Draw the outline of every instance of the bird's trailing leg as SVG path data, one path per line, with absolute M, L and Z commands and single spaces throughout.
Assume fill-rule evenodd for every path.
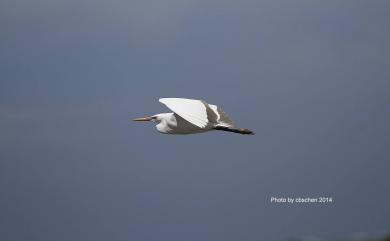
M 234 128 L 222 126 L 218 126 L 213 129 L 218 130 L 224 131 L 236 133 L 250 135 L 254 135 L 255 133 L 248 129 L 242 128 L 236 129 L 238 128 Z

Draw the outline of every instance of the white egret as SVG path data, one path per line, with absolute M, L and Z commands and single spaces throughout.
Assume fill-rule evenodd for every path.
M 218 130 L 251 135 L 255 133 L 245 128 L 235 128 L 233 122 L 227 114 L 219 107 L 215 105 L 209 104 L 202 100 L 187 99 L 181 98 L 162 98 L 158 100 L 174 112 L 172 113 L 163 113 L 141 118 L 133 119 L 135 121 L 152 121 L 157 123 L 156 127 L 159 132 L 167 134 L 187 134 L 200 133 L 214 130 Z

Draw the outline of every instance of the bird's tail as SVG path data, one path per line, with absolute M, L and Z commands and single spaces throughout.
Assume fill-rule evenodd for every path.
M 218 130 L 230 132 L 242 134 L 247 135 L 253 135 L 256 134 L 252 131 L 248 129 L 242 128 L 238 128 L 240 129 L 229 127 L 221 126 L 217 126 L 213 129 Z

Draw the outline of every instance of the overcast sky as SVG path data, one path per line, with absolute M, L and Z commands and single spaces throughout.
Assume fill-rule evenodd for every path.
M 287 240 L 301 236 L 342 237 L 361 235 L 380 235 L 390 232 L 390 181 L 390 127 L 390 0 L 303 1 L 213 0 L 1 0 L 0 9 L 0 239 L 6 241 L 230 241 Z M 201 99 L 222 106 L 239 126 L 254 130 L 257 134 L 253 136 L 214 132 L 185 136 L 161 135 L 151 123 L 132 123 L 131 118 L 169 111 L 157 101 L 161 97 L 184 97 Z M 269 203 L 271 197 L 333 197 L 333 203 L 290 205 Z

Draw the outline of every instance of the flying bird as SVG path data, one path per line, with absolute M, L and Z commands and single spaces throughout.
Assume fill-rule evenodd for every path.
M 162 113 L 146 117 L 133 119 L 133 121 L 151 121 L 157 123 L 156 128 L 160 133 L 169 134 L 189 134 L 200 133 L 215 130 L 225 131 L 242 134 L 252 135 L 255 133 L 250 130 L 243 128 L 235 128 L 234 124 L 230 117 L 219 107 L 215 105 L 209 104 L 202 100 L 179 98 L 160 98 L 159 101 L 168 107 L 173 113 Z

